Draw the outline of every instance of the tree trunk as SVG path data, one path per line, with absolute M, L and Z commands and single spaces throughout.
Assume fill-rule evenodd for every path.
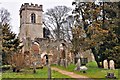
M 100 65 L 100 63 L 98 57 L 97 52 L 94 46 L 93 48 L 91 48 L 92 51 L 95 58 L 96 63 L 97 61 L 98 68 L 102 67 Z
M 16 68 L 13 68 L 13 72 L 17 71 L 16 70 Z
M 103 61 L 100 62 L 102 62 L 102 67 L 101 65 L 102 69 L 104 65 L 103 62 Z
M 104 1 L 103 3 L 103 7 L 102 5 L 103 11 L 102 10 L 103 15 L 103 19 L 102 22 L 103 20 L 102 24 L 102 28 L 105 28 L 105 14 L 104 5 Z
M 68 54 L 68 50 L 66 48 L 65 55 L 65 59 L 66 57 L 65 62 L 65 68 L 67 68 L 68 64 L 68 59 L 67 61 Z
M 75 55 L 76 54 L 72 53 L 72 63 L 75 64 Z
M 58 46 L 58 52 L 57 61 L 57 65 L 61 66 L 60 65 L 60 53 L 59 44 Z
M 58 22 L 57 24 L 57 38 L 59 41 L 60 37 L 60 27 Z

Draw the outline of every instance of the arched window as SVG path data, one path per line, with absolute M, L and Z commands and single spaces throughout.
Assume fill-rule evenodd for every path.
M 36 21 L 36 17 L 34 13 L 32 13 L 31 16 L 31 23 L 35 23 Z

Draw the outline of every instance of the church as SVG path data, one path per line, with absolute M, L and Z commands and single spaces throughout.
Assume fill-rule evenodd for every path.
M 64 43 L 64 40 L 58 41 L 53 40 L 55 39 L 50 39 L 48 38 L 50 31 L 44 27 L 43 29 L 42 25 L 43 26 L 42 18 L 43 12 L 43 7 L 42 5 L 25 3 L 21 5 L 20 12 L 20 29 L 19 38 L 21 42 L 22 40 L 23 46 L 24 44 L 22 51 L 24 53 L 26 53 L 28 50 L 30 54 L 34 55 L 34 56 L 37 60 L 37 58 L 39 59 L 35 62 L 39 62 L 40 61 L 39 58 L 41 54 L 41 57 L 43 52 L 43 54 L 46 53 L 47 50 L 47 53 L 49 48 L 49 54 L 52 53 L 51 55 L 53 55 L 54 52 L 56 54 L 53 56 L 56 56 L 55 59 L 58 59 L 56 58 L 57 56 L 57 48 L 59 44 L 60 46 L 60 43 Z M 53 60 L 56 61 L 58 60 Z
M 21 5 L 20 12 L 20 31 L 19 36 L 20 42 L 21 40 L 24 46 L 22 50 L 23 53 L 25 53 L 25 51 L 29 51 L 32 55 L 33 53 L 36 59 L 37 58 L 39 59 L 40 55 L 42 55 L 42 53 L 46 53 L 46 52 L 50 54 L 51 56 L 52 54 L 51 60 L 52 58 L 51 62 L 55 62 L 56 61 L 61 57 L 62 60 L 68 61 L 72 62 L 74 57 L 73 57 L 74 55 L 70 52 L 71 44 L 64 40 L 60 40 L 50 39 L 48 38 L 49 34 L 46 34 L 46 32 L 47 30 L 50 34 L 50 31 L 45 28 L 42 27 L 43 25 L 42 19 L 43 15 L 43 7 L 42 5 L 25 3 Z M 64 52 L 61 48 L 62 51 L 59 50 L 61 44 L 66 46 L 61 46 L 66 48 Z M 91 56 L 90 52 L 88 52 L 89 54 L 89 56 Z M 40 60 L 35 61 L 37 62 L 41 61 Z M 59 55 L 60 57 L 58 57 Z M 63 53 L 65 54 L 62 54 Z

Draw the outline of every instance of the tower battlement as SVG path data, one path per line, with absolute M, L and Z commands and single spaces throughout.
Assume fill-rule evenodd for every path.
M 34 3 L 28 4 L 30 3 L 25 3 L 21 5 L 20 12 L 21 14 L 21 11 L 26 9 L 27 10 L 38 10 L 43 11 L 43 5 L 33 4 Z

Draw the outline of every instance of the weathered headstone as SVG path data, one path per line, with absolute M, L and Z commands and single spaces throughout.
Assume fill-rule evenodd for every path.
M 76 67 L 80 67 L 81 65 L 81 60 L 79 58 L 78 61 L 76 65 L 78 66 Z
M 111 60 L 110 59 L 109 64 L 110 69 L 115 69 L 114 62 L 115 61 Z
M 83 73 L 86 73 L 86 70 L 89 69 L 85 66 L 80 66 L 80 71 L 83 71 Z
M 81 62 L 81 60 L 79 58 L 76 64 L 76 68 L 73 70 L 80 70 Z
M 108 62 L 109 61 L 105 60 L 103 62 L 104 69 L 108 69 Z

